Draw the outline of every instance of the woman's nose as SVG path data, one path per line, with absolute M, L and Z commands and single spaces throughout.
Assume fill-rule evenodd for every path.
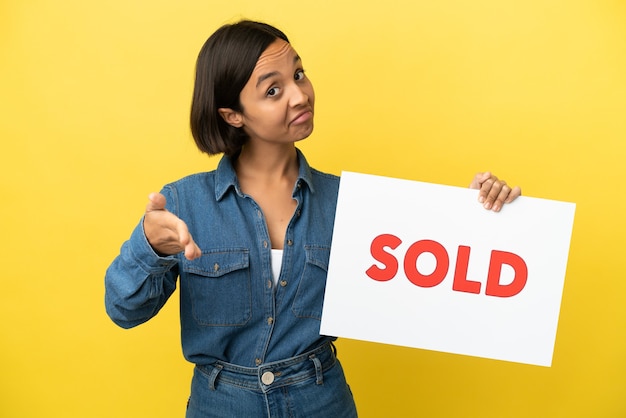
M 290 99 L 290 106 L 296 106 L 307 103 L 309 99 L 309 95 L 305 88 L 297 84 L 294 84 L 291 92 Z

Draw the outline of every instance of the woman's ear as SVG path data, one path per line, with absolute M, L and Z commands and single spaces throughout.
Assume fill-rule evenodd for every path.
M 218 112 L 225 121 L 225 122 L 234 127 L 239 128 L 243 127 L 243 118 L 241 113 L 233 110 L 229 108 L 218 108 Z

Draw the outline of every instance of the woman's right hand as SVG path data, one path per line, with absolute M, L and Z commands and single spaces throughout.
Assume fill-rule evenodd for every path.
M 173 214 L 166 209 L 166 199 L 161 193 L 152 193 L 148 196 L 150 201 L 146 207 L 146 212 L 144 218 L 144 231 L 149 243 L 156 252 L 161 255 L 173 255 L 183 251 L 186 258 L 192 260 L 199 257 L 203 254 L 200 249 L 194 241 L 184 221 Z

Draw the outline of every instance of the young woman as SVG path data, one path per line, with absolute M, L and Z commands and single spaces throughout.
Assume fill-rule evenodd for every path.
M 294 143 L 308 137 L 313 130 L 314 90 L 305 74 L 302 61 L 281 30 L 259 22 L 243 21 L 220 28 L 209 38 L 199 54 L 191 115 L 192 132 L 199 149 L 211 155 L 224 153 L 216 171 L 192 175 L 164 187 L 161 193 L 151 193 L 144 217 L 107 271 L 105 304 L 110 318 L 121 327 L 132 328 L 156 315 L 180 282 L 182 345 L 185 358 L 196 365 L 186 417 L 356 417 L 355 405 L 333 345 L 334 337 L 319 335 L 319 328 L 339 182 L 339 178 L 313 169 Z M 497 211 L 521 194 L 518 187 L 512 189 L 489 173 L 477 174 L 470 187 L 477 188 L 485 208 Z

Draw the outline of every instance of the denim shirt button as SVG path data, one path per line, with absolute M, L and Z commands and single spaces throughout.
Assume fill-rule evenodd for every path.
M 261 359 L 257 358 L 255 359 L 255 363 L 258 367 L 262 362 Z
M 287 285 L 287 281 L 286 280 L 282 280 L 281 282 L 280 280 L 280 285 L 281 287 L 285 287 Z
M 269 280 L 267 282 L 267 288 L 270 289 L 272 288 L 272 282 L 273 281 Z
M 267 320 L 268 325 L 272 325 L 274 321 L 273 317 L 269 317 Z
M 261 381 L 266 385 L 270 385 L 274 382 L 275 378 L 275 376 L 272 372 L 268 371 L 266 371 L 261 377 Z
M 293 244 L 293 242 L 290 238 L 287 242 L 288 247 L 289 246 L 292 246 Z
M 218 263 L 215 263 L 213 267 L 214 271 L 215 272 L 219 271 L 220 266 L 219 265 Z
M 263 247 L 266 248 L 268 247 L 268 243 L 265 239 L 263 242 Z

